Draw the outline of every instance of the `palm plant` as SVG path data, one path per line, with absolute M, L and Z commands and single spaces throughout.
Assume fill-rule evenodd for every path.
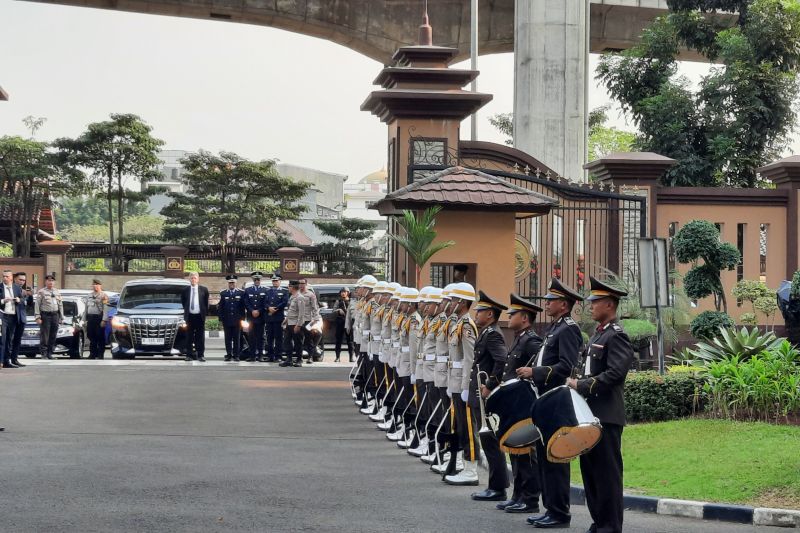
M 455 245 L 455 241 L 451 240 L 434 244 L 433 242 L 437 234 L 434 228 L 436 220 L 436 216 L 441 210 L 441 206 L 434 206 L 423 211 L 418 217 L 416 213 L 410 210 L 404 210 L 401 216 L 396 219 L 398 225 L 404 230 L 403 235 L 389 234 L 388 236 L 404 248 L 416 265 L 416 287 L 420 286 L 421 269 L 430 259 L 437 252 Z

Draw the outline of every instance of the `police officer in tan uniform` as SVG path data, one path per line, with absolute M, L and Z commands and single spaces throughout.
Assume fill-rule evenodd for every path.
M 90 343 L 90 352 L 89 359 L 103 359 L 105 350 L 105 327 L 108 320 L 108 298 L 106 294 L 102 289 L 102 282 L 98 279 L 93 279 L 93 291 L 87 298 L 87 333 Z

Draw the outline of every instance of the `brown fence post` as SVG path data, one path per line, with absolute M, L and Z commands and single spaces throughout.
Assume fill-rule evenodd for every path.
M 66 261 L 66 255 L 73 247 L 71 243 L 67 241 L 57 241 L 44 241 L 39 243 L 39 247 L 44 257 L 44 270 L 45 274 L 55 274 L 56 278 L 56 287 L 64 288 L 65 275 L 67 266 Z M 45 280 L 41 280 L 42 286 Z
M 161 247 L 160 250 L 165 259 L 164 272 L 165 277 L 181 278 L 184 277 L 184 271 L 185 257 L 189 250 L 185 247 L 181 246 L 174 246 L 170 245 Z
M 295 280 L 300 278 L 300 263 L 304 254 L 302 249 L 295 247 L 283 247 L 276 251 L 280 260 L 280 264 L 281 274 L 284 279 L 291 280 Z
M 778 190 L 782 190 L 786 192 L 788 199 L 786 217 L 786 279 L 791 280 L 794 273 L 798 268 L 799 261 L 798 240 L 800 233 L 798 226 L 800 222 L 799 212 L 800 204 L 800 155 L 791 156 L 757 169 L 762 178 L 771 180 Z

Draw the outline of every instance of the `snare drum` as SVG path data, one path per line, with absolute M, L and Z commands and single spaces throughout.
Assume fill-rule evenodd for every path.
M 566 463 L 591 450 L 599 441 L 602 435 L 602 427 L 599 421 L 593 414 L 584 398 L 575 390 L 563 385 L 542 394 L 536 401 L 531 411 L 532 419 L 541 431 L 542 439 L 547 451 L 547 460 L 556 463 Z
M 536 401 L 536 395 L 533 384 L 528 380 L 511 379 L 503 383 L 492 391 L 486 400 L 486 411 L 499 418 L 498 428 L 496 433 L 502 451 L 512 454 L 525 454 L 530 452 L 534 443 L 542 437 L 538 429 L 534 424 L 530 416 L 533 406 Z

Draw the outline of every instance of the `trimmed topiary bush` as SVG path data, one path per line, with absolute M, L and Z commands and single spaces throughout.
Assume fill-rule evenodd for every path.
M 706 311 L 701 313 L 691 321 L 690 326 L 691 333 L 697 340 L 709 340 L 719 335 L 721 328 L 729 329 L 735 326 L 733 319 L 726 313 L 718 311 Z
M 671 373 L 661 376 L 656 372 L 630 372 L 625 384 L 624 395 L 627 418 L 629 422 L 641 422 L 664 421 L 688 416 L 703 409 L 704 399 L 702 394 L 703 380 L 693 372 Z

